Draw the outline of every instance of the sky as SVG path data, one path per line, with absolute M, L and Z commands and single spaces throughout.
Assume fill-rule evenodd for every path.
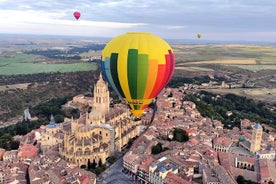
M 222 40 L 267 41 L 276 42 L 276 0 L 12 0 L 0 0 L 0 33 L 58 35 L 86 36 L 91 37 L 104 37 L 111 38 L 127 32 L 149 32 L 166 39 L 197 39 L 196 34 L 201 32 L 203 40 Z M 82 14 L 78 21 L 73 16 L 74 11 L 78 11 Z

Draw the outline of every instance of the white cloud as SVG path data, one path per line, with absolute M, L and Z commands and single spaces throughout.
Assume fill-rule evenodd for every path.
M 186 27 L 184 26 L 165 26 L 165 28 L 170 29 L 174 30 L 173 29 L 175 30 L 178 29 L 184 29 Z
M 160 0 L 156 1 L 142 0 L 99 0 L 95 1 L 89 0 L 74 0 L 76 1 L 60 0 L 56 1 L 50 0 L 18 0 L 12 1 L 4 0 L 0 0 L 0 32 L 20 32 L 29 30 L 29 33 L 58 34 L 67 33 L 71 33 L 83 35 L 83 33 L 92 35 L 95 33 L 105 35 L 131 31 L 146 31 L 156 33 L 168 38 L 175 38 L 193 35 L 197 32 L 209 33 L 214 35 L 213 38 L 221 39 L 216 35 L 232 33 L 238 37 L 238 33 L 253 32 L 248 35 L 254 39 L 268 38 L 266 36 L 258 33 L 271 32 L 276 29 L 276 24 L 272 24 L 276 18 L 276 0 L 244 0 L 240 1 L 228 0 Z M 82 15 L 77 22 L 72 15 L 76 10 L 80 11 Z M 257 35 L 253 36 L 254 32 Z

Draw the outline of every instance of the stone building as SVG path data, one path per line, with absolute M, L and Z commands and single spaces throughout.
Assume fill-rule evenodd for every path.
M 230 138 L 226 137 L 218 137 L 214 139 L 213 142 L 213 146 L 215 151 L 226 152 L 228 152 L 233 142 Z
M 124 146 L 133 138 L 140 134 L 139 127 L 140 121 L 134 121 L 134 119 L 131 115 L 129 109 L 124 105 L 118 104 L 111 108 L 108 106 L 110 101 L 108 87 L 107 83 L 103 79 L 101 74 L 94 88 L 93 104 L 90 106 L 92 111 L 81 113 L 80 118 L 75 120 L 71 120 L 69 129 L 65 130 L 64 139 L 59 148 L 60 155 L 67 161 L 80 167 L 88 167 L 88 165 L 93 163 L 97 164 L 101 163 L 105 163 L 107 158 L 118 152 L 121 152 Z
M 253 126 L 252 137 L 251 141 L 250 150 L 251 153 L 255 153 L 260 150 L 261 146 L 262 136 L 263 127 L 262 129 L 262 126 L 258 123 Z
M 41 133 L 41 150 L 44 151 L 48 150 L 50 147 L 61 143 L 62 141 L 61 131 L 62 129 L 61 125 L 56 123 L 54 118 L 53 115 L 51 115 L 49 124 L 45 126 L 44 130 Z

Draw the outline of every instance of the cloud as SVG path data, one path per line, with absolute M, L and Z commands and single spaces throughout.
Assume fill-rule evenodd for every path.
M 178 37 L 191 36 L 198 32 L 209 33 L 214 35 L 236 33 L 247 33 L 245 32 L 256 33 L 273 32 L 276 28 L 274 21 L 276 18 L 276 0 L 244 0 L 240 1 L 228 0 L 162 0 L 155 1 L 141 0 L 99 0 L 95 1 L 87 0 L 76 0 L 72 1 L 64 0 L 55 1 L 49 0 L 18 0 L 14 1 L 0 0 L 0 31 L 14 32 L 16 30 L 12 30 L 17 26 L 18 32 L 29 29 L 29 32 L 39 33 L 38 25 L 49 32 L 53 33 L 61 34 L 71 27 L 76 25 L 88 30 L 87 34 L 94 29 L 98 33 L 108 37 L 108 34 L 131 31 L 145 31 L 152 32 L 167 37 Z M 79 21 L 75 21 L 72 13 L 77 10 L 82 14 Z M 263 39 L 264 35 L 256 35 L 255 39 Z M 75 31 L 74 34 L 82 34 L 82 31 Z M 113 33 L 110 29 L 116 29 Z

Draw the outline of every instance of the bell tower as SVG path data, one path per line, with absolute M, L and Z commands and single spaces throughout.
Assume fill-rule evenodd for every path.
M 110 101 L 108 88 L 108 84 L 103 79 L 102 74 L 100 74 L 99 79 L 97 82 L 94 86 L 94 97 L 92 111 L 95 111 L 100 112 L 105 115 L 109 112 L 109 107 Z
M 255 153 L 260 150 L 261 147 L 262 135 L 263 128 L 262 127 L 259 123 L 255 124 L 253 127 L 252 136 L 250 150 L 251 153 Z

